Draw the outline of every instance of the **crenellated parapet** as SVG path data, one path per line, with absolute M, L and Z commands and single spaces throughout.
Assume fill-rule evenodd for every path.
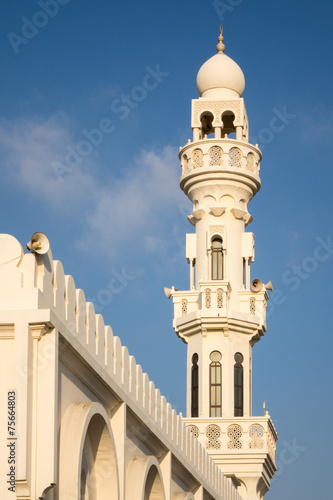
M 110 326 L 105 325 L 102 315 L 96 313 L 92 303 L 86 301 L 84 292 L 76 287 L 73 277 L 65 275 L 61 261 L 54 261 L 50 250 L 44 255 L 25 253 L 16 239 L 8 235 L 0 235 L 0 325 L 5 326 L 6 336 L 2 335 L 0 339 L 10 339 L 14 348 L 16 364 L 11 387 L 15 387 L 20 396 L 20 413 L 18 417 L 18 427 L 21 433 L 19 460 L 21 464 L 33 453 L 37 463 L 36 480 L 29 474 L 29 467 L 22 467 L 17 488 L 24 492 L 36 492 L 30 497 L 39 498 L 58 481 L 57 462 L 58 451 L 57 430 L 63 423 L 57 419 L 64 413 L 65 420 L 68 396 L 61 387 L 58 400 L 57 388 L 61 362 L 65 373 L 69 370 L 83 380 L 87 379 L 86 371 L 93 374 L 102 392 L 111 392 L 109 410 L 111 415 L 124 403 L 135 419 L 141 422 L 141 434 L 143 428 L 148 429 L 162 445 L 163 450 L 169 450 L 195 480 L 214 499 L 241 499 L 230 481 L 210 458 L 203 447 L 187 428 L 181 415 L 174 410 L 128 350 L 114 334 Z M 29 435 L 32 431 L 37 445 L 33 448 Z M 33 430 L 28 430 L 30 419 L 36 419 Z M 37 420 L 44 422 L 37 431 L 36 424 Z M 73 418 L 68 420 L 68 425 L 73 426 Z M 81 413 L 73 409 L 73 415 Z

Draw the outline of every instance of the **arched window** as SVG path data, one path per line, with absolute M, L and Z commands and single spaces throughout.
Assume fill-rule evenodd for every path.
M 191 417 L 198 417 L 198 411 L 199 393 L 198 388 L 199 390 L 199 382 L 198 373 L 199 369 L 198 364 L 198 358 L 199 360 L 198 354 L 194 353 L 192 357 L 191 383 Z
M 217 351 L 213 351 L 210 355 L 210 361 L 211 359 L 210 368 L 210 417 L 222 417 L 222 366 L 220 362 L 222 358 L 221 352 Z
M 234 370 L 234 416 L 243 416 L 243 366 L 242 364 L 244 359 L 242 354 L 238 352 L 234 357 L 235 361 Z
M 230 134 L 236 133 L 236 129 L 234 125 L 235 116 L 231 111 L 227 111 L 223 113 L 222 117 L 223 127 L 222 131 L 224 135 L 225 136 L 230 137 Z
M 215 237 L 212 239 L 211 254 L 211 260 L 212 258 L 211 267 L 212 280 L 223 280 L 223 256 L 222 237 Z
M 208 135 L 214 132 L 213 124 L 214 118 L 213 114 L 210 112 L 205 112 L 200 116 L 202 135 L 202 140 L 206 134 L 208 137 Z

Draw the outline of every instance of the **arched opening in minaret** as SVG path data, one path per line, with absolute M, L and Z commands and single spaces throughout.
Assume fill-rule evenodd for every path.
M 199 376 L 199 370 L 198 363 L 199 357 L 197 353 L 195 353 L 192 357 L 191 381 L 191 417 L 198 417 L 199 404 L 199 379 L 198 374 Z
M 210 361 L 211 359 L 210 368 L 210 417 L 222 417 L 222 367 L 221 363 L 222 355 L 219 351 L 213 351 L 210 355 Z
M 234 415 L 235 417 L 239 416 L 243 416 L 243 385 L 244 383 L 243 366 L 242 364 L 244 359 L 241 353 L 237 352 L 234 357 L 235 362 L 234 367 Z
M 206 112 L 202 113 L 200 118 L 201 124 L 201 129 L 202 137 L 203 139 L 205 135 L 209 136 L 210 134 L 214 133 L 214 129 L 213 125 L 214 117 L 212 113 L 210 112 Z
M 222 128 L 222 137 L 226 138 L 227 137 L 232 138 L 236 138 L 236 129 L 234 125 L 235 115 L 230 111 L 225 111 L 222 115 L 222 121 L 223 125 Z
M 222 280 L 224 272 L 223 267 L 223 250 L 222 237 L 217 236 L 212 239 L 211 250 L 211 270 L 212 280 Z

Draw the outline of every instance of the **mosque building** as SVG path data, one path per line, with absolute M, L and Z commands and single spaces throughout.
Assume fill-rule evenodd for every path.
M 186 258 L 189 265 L 189 289 L 184 291 L 166 287 L 165 293 L 174 303 L 173 327 L 178 337 L 187 344 L 187 389 L 187 413 L 185 417 L 175 411 L 127 349 L 86 299 L 83 291 L 75 287 L 74 278 L 65 274 L 61 262 L 53 259 L 48 239 L 41 232 L 33 235 L 26 252 L 13 236 L 0 234 L 0 430 L 0 490 L 2 500 L 218 500 L 255 500 L 264 498 L 276 469 L 275 458 L 277 434 L 268 411 L 260 416 L 252 416 L 252 348 L 266 332 L 266 308 L 272 286 L 250 276 L 255 253 L 254 234 L 246 230 L 252 220 L 247 205 L 260 188 L 260 164 L 262 156 L 258 146 L 249 143 L 249 124 L 243 97 L 245 81 L 241 68 L 226 55 L 222 31 L 218 39 L 217 53 L 202 65 L 197 76 L 198 99 L 192 99 L 191 122 L 193 137 L 179 152 L 181 167 L 180 187 L 193 204 L 193 210 L 188 218 L 196 231 L 186 235 Z

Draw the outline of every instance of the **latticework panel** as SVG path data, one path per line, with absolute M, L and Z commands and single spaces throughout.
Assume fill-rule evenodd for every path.
M 188 310 L 188 303 L 187 299 L 182 299 L 181 302 L 182 311 L 182 315 L 186 315 Z
M 199 168 L 203 166 L 203 152 L 199 149 L 195 149 L 192 154 L 192 164 L 193 168 Z
M 250 426 L 249 431 L 250 440 L 249 443 L 249 448 L 252 449 L 263 449 L 264 447 L 264 442 L 263 438 L 264 434 L 264 428 L 259 424 L 254 424 Z
M 188 425 L 188 428 L 196 439 L 197 438 L 199 437 L 199 429 L 198 427 L 194 425 L 190 425 L 189 427 Z
M 231 148 L 229 152 L 229 166 L 232 167 L 241 167 L 242 157 L 242 153 L 240 149 L 235 147 L 233 148 Z
M 219 439 L 221 435 L 221 430 L 219 426 L 215 425 L 211 425 L 206 428 L 206 429 L 205 433 L 207 438 L 206 445 L 206 449 L 213 449 L 217 450 L 221 448 L 221 442 Z
M 253 316 L 256 312 L 256 299 L 253 297 L 251 297 L 250 300 L 250 314 L 253 314 Z
M 217 289 L 217 308 L 223 308 L 223 290 L 221 289 Z
M 223 151 L 221 147 L 217 146 L 213 146 L 213 147 L 209 149 L 209 165 L 211 166 L 218 165 L 222 165 L 223 163 L 223 159 L 222 161 L 223 155 Z
M 255 170 L 255 157 L 253 153 L 249 153 L 247 156 L 246 169 L 252 172 L 256 171 Z
M 267 444 L 269 452 L 273 459 L 274 461 L 275 457 L 276 445 L 275 441 L 272 436 L 270 432 L 269 432 L 267 436 Z
M 222 235 L 224 230 L 224 226 L 218 225 L 212 225 L 214 226 L 209 226 L 210 237 L 211 236 L 215 234 L 219 234 Z
M 205 307 L 207 308 L 211 308 L 211 289 L 206 289 L 205 292 Z
M 242 442 L 240 439 L 242 435 L 242 429 L 239 425 L 235 424 L 230 426 L 229 426 L 227 430 L 227 434 L 229 438 L 227 445 L 228 450 L 229 449 L 242 449 Z

